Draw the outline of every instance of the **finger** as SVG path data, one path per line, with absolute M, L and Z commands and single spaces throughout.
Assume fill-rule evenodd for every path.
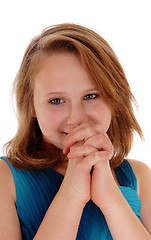
M 70 151 L 70 147 L 64 147 L 63 152 L 64 154 L 68 154 Z
M 77 143 L 71 147 L 70 151 L 68 155 L 69 158 L 74 158 L 78 157 L 87 156 L 91 154 L 96 151 L 106 151 L 110 154 L 113 154 L 114 149 L 110 140 L 105 138 L 101 133 L 90 138 L 85 142 L 81 142 Z
M 84 158 L 86 164 L 87 162 L 89 166 L 90 163 L 92 167 L 93 166 L 99 162 L 100 161 L 108 161 L 112 158 L 113 154 L 111 154 L 106 151 L 98 151 L 96 152 L 95 152 L 90 155 L 89 155 Z
M 66 156 L 70 159 L 72 159 L 80 157 L 85 157 L 97 151 L 97 149 L 89 145 L 84 145 L 80 146 L 70 150 L 69 154 Z
M 93 166 L 94 166 L 101 161 L 102 163 L 105 162 L 109 161 L 112 157 L 112 155 L 105 151 L 99 151 L 101 152 L 97 151 L 99 152 L 95 152 L 90 155 L 87 156 L 82 158 L 82 157 L 71 159 L 71 161 L 74 161 L 74 159 L 79 166 L 81 171 L 82 170 L 84 172 L 90 172 Z
M 81 124 L 81 125 L 72 130 L 67 136 L 64 142 L 64 145 L 69 147 L 73 146 L 76 142 L 85 141 L 90 137 L 96 134 L 95 133 L 95 132 L 92 127 L 91 127 L 87 124 Z
M 84 123 L 82 124 L 71 131 L 67 136 L 64 142 L 64 145 L 69 147 L 73 146 L 76 142 L 82 141 L 86 141 L 90 138 L 97 134 L 101 133 L 106 139 L 109 139 L 108 136 L 103 130 L 100 124 L 97 124 L 93 125 L 93 126 L 87 123 Z
M 96 135 L 90 138 L 83 144 L 88 145 L 89 145 L 97 149 L 98 151 L 102 150 L 107 151 L 111 154 L 113 153 L 114 149 L 114 148 L 110 140 L 111 139 L 108 139 L 101 134 L 97 134 L 99 135 Z

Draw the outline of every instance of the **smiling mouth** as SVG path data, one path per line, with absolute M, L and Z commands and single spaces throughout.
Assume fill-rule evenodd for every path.
M 64 132 L 63 133 L 63 134 L 68 135 L 68 133 Z

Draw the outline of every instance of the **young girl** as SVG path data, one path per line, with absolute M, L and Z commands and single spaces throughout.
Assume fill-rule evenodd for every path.
M 18 119 L 18 129 L 15 137 L 7 144 L 5 157 L 1 157 L 0 168 L 0 239 L 15 240 L 56 240 L 60 239 L 67 240 L 108 240 L 112 239 L 119 240 L 146 240 L 151 238 L 151 172 L 149 167 L 138 161 L 125 159 L 131 148 L 133 139 L 133 135 L 135 131 L 142 137 L 142 132 L 133 112 L 132 103 L 134 99 L 122 68 L 114 52 L 105 40 L 93 31 L 82 26 L 71 24 L 61 24 L 47 29 L 40 35 L 33 39 L 26 51 L 18 74 L 16 78 L 14 86 L 16 94 Z

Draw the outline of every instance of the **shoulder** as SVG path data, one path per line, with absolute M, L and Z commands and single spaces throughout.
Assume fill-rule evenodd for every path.
M 151 171 L 150 167 L 145 163 L 137 160 L 131 159 L 127 159 L 130 164 L 132 167 L 134 171 L 138 176 L 138 178 L 140 174 L 141 175 L 145 173 L 146 171 L 149 172 Z
M 132 167 L 136 176 L 138 182 L 139 192 L 138 194 L 141 202 L 141 207 L 140 211 L 141 215 L 141 220 L 143 224 L 150 234 L 151 234 L 151 218 L 150 220 L 151 212 L 151 175 L 151 171 L 150 167 L 146 164 L 142 162 L 134 160 L 128 160 Z
M 4 160 L 0 159 L 0 215 L 1 213 L 0 222 L 0 229 L 1 239 L 21 239 L 21 234 L 19 220 L 17 213 L 16 208 L 14 203 L 16 202 L 15 197 L 15 184 L 13 179 L 13 175 L 10 168 L 6 162 Z
M 149 166 L 145 163 L 140 161 L 129 159 L 128 160 L 129 162 L 132 167 L 137 179 L 138 189 L 138 194 L 141 200 L 142 198 L 143 200 L 144 195 L 147 191 L 147 194 L 151 188 L 151 170 Z
M 136 176 L 140 182 L 142 180 L 142 176 L 144 176 L 146 180 L 146 177 L 149 177 L 148 175 L 149 175 L 151 174 L 151 170 L 149 166 L 145 163 L 137 160 L 131 159 L 127 159 L 131 166 L 132 166 L 133 170 L 136 175 Z
M 3 159 L 0 159 L 0 190 L 2 194 L 4 190 L 6 192 L 8 193 L 15 203 L 16 201 L 16 191 L 13 175 L 9 166 Z

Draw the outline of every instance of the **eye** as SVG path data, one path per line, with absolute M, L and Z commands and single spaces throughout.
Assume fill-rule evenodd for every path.
M 65 103 L 63 102 L 65 101 L 60 98 L 53 98 L 55 99 L 51 99 L 49 102 L 54 105 L 58 105 L 62 103 Z
M 93 94 L 89 94 L 84 97 L 84 100 L 93 100 L 99 97 L 99 94 L 95 93 L 91 93 Z

